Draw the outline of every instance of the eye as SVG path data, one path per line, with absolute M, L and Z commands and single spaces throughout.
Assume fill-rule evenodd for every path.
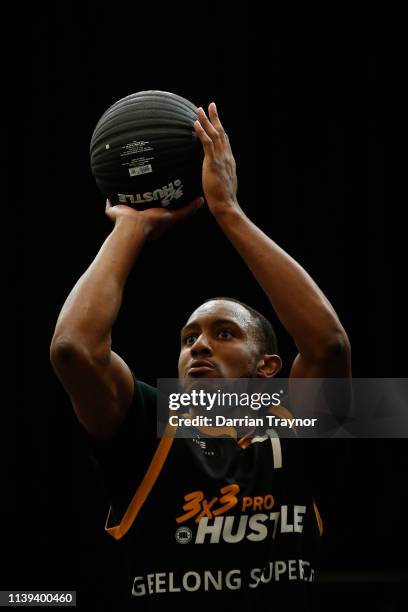
M 197 337 L 196 335 L 189 335 L 184 338 L 183 343 L 186 345 L 190 345 L 194 344 L 195 341 Z
M 223 329 L 219 331 L 218 336 L 219 337 L 220 337 L 223 339 L 227 339 L 232 337 L 232 333 L 227 329 Z

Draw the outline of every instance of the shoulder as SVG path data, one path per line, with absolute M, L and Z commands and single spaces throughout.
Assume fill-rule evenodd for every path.
M 89 448 L 94 456 L 100 459 L 104 456 L 116 453 L 122 455 L 125 450 L 134 445 L 135 435 L 142 441 L 141 446 L 144 446 L 150 440 L 156 436 L 156 419 L 157 389 L 154 387 L 142 381 L 138 380 L 132 371 L 134 382 L 133 396 L 123 421 L 113 435 L 106 439 L 99 439 L 90 435 L 85 429 L 83 432 Z
M 132 404 L 136 404 L 136 406 L 153 404 L 156 405 L 158 394 L 158 392 L 156 388 L 142 381 L 138 380 L 132 372 L 134 380 L 134 391 Z

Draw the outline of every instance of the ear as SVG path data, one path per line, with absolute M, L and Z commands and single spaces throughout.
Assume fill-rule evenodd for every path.
M 277 355 L 262 355 L 258 362 L 256 371 L 259 378 L 268 378 L 273 376 L 277 374 L 282 367 L 282 363 L 281 358 Z

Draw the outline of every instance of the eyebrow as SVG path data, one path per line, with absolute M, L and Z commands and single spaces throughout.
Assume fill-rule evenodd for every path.
M 223 319 L 217 319 L 210 324 L 213 326 L 215 326 L 223 324 L 233 325 L 241 330 L 240 326 L 234 321 L 235 320 L 222 318 Z M 196 322 L 192 322 L 181 329 L 181 334 L 182 334 L 187 331 L 198 328 L 200 323 Z

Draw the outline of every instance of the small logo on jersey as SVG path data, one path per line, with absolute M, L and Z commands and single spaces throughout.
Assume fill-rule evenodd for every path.
M 189 528 L 184 526 L 178 528 L 175 533 L 175 537 L 178 543 L 181 544 L 186 544 L 190 542 L 192 538 L 192 530 Z
M 208 450 L 207 449 L 207 444 L 206 440 L 201 440 L 199 435 L 198 435 L 193 438 L 192 439 L 195 444 L 200 448 L 202 454 L 206 455 L 207 456 L 214 456 L 214 451 Z

